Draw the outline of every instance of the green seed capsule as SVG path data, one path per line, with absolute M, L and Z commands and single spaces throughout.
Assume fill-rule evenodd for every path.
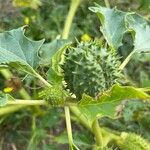
M 68 49 L 68 51 L 66 51 L 64 64 L 62 68 L 64 72 L 64 78 L 67 85 L 67 89 L 69 89 L 71 93 L 75 94 L 78 99 L 81 99 L 83 93 L 90 95 L 90 96 L 95 98 L 99 93 L 109 89 L 115 82 L 118 78 L 120 74 L 119 66 L 120 64 L 119 59 L 115 53 L 106 49 L 107 48 L 102 48 L 101 45 L 95 42 L 80 42 L 77 47 Z
M 123 150 L 150 150 L 150 143 L 138 135 L 137 135 L 133 133 L 124 133 L 124 131 L 121 135 L 121 139 L 117 141 L 117 143 L 120 149 Z

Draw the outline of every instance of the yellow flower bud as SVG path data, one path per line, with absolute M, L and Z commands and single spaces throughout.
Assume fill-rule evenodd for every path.
M 81 36 L 81 41 L 86 42 L 91 41 L 93 39 L 89 36 L 91 35 L 85 34 Z
M 7 87 L 2 90 L 6 93 L 9 93 L 13 91 L 13 88 L 11 87 Z
M 29 25 L 30 21 L 29 17 L 25 17 L 24 19 L 24 23 L 27 25 Z

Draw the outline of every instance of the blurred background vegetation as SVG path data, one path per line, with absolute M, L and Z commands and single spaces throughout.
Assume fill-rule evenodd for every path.
M 63 114 L 61 109 L 51 109 L 41 108 L 43 112 L 28 108 L 17 113 L 5 116 L 0 118 L 0 149 L 5 150 L 27 150 L 55 150 L 59 149 L 64 150 L 68 149 L 67 144 L 67 136 L 65 130 L 65 123 Z M 0 32 L 26 25 L 28 25 L 28 29 L 26 33 L 27 36 L 35 40 L 45 39 L 47 43 L 60 38 L 63 30 L 64 24 L 68 11 L 71 0 L 5 0 L 0 0 Z M 77 39 L 82 40 L 90 38 L 94 39 L 101 38 L 102 34 L 100 32 L 99 27 L 100 25 L 96 15 L 88 10 L 88 6 L 93 6 L 95 2 L 105 7 L 105 1 L 101 0 L 82 0 L 74 18 L 69 37 L 69 40 L 74 41 Z M 137 53 L 126 67 L 125 72 L 127 79 L 130 83 L 139 87 L 150 87 L 150 54 L 146 54 L 138 55 Z M 150 18 L 150 0 L 110 0 L 110 8 L 116 7 L 121 10 L 126 11 L 134 11 L 142 15 L 149 20 Z M 82 127 L 76 118 L 72 116 L 75 143 L 83 150 L 90 150 L 94 142 L 93 135 L 83 127 Z M 32 77 L 19 73 L 19 78 L 24 84 L 26 89 L 34 99 L 37 97 L 37 91 L 40 91 L 40 84 Z M 133 50 L 133 42 L 130 34 L 126 34 L 123 39 L 123 45 L 118 50 L 122 60 Z M 2 90 L 9 84 L 17 85 L 15 81 L 5 79 L 1 73 L 0 78 L 0 89 Z M 15 70 L 11 70 L 15 77 L 16 75 Z M 17 97 L 17 89 L 13 94 Z

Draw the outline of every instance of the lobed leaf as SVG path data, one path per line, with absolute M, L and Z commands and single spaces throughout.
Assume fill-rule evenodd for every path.
M 108 44 L 115 49 L 122 45 L 122 41 L 123 35 L 126 31 L 127 30 L 126 25 L 125 19 L 126 15 L 126 13 L 118 10 L 116 8 L 112 9 L 107 8 L 96 5 L 98 7 L 90 7 L 90 10 L 96 13 L 102 25 L 101 25 L 100 29 L 104 36 Z
M 137 98 L 144 99 L 149 99 L 150 97 L 149 95 L 138 89 L 133 87 L 127 86 L 114 85 L 110 90 L 106 92 L 99 96 L 97 100 L 95 100 L 89 96 L 85 95 L 84 95 L 79 103 L 79 107 L 82 113 L 91 121 L 93 121 L 98 115 L 103 116 L 115 117 L 114 116 L 116 107 L 120 102 L 121 101 L 127 99 Z
M 36 68 L 39 64 L 38 50 L 39 50 L 44 41 L 45 40 L 37 41 L 33 41 L 27 38 L 24 34 L 24 28 L 17 28 L 19 29 L 14 29 L 10 31 L 7 31 L 3 33 L 0 33 L 0 64 L 6 64 L 17 69 L 19 69 L 29 74 L 35 75 L 36 73 L 34 69 L 36 69 Z
M 11 95 L 7 94 L 4 93 L 0 91 L 0 107 L 6 106 L 9 100 L 14 100 L 14 99 Z
M 126 12 L 120 11 L 115 8 L 111 9 L 99 6 L 100 5 L 96 5 L 96 7 L 90 7 L 90 10 L 96 13 L 97 13 L 99 19 L 102 25 L 101 27 L 101 31 L 109 45 L 110 46 L 117 50 L 121 45 L 122 43 L 123 35 L 127 32 L 131 32 L 134 40 L 134 47 L 137 52 L 145 51 L 144 52 L 150 51 L 150 25 L 148 21 L 141 16 L 133 12 Z
M 55 53 L 61 49 L 65 48 L 68 44 L 69 44 L 71 43 L 67 40 L 61 39 L 55 39 L 55 40 L 49 43 L 43 44 L 39 52 L 40 52 L 40 57 L 41 59 L 40 64 L 45 66 L 50 64 L 51 62 L 52 57 L 56 54 Z
M 133 31 L 135 35 L 133 36 L 134 38 L 134 49 L 138 52 L 142 52 L 142 51 L 146 52 L 150 52 L 150 26 L 149 22 L 139 15 L 137 14 L 131 14 L 133 15 L 128 15 L 128 17 L 126 19 L 127 23 L 128 21 L 128 26 L 129 30 Z
M 63 79 L 63 75 L 62 70 L 60 66 L 62 63 L 64 59 L 64 55 L 63 54 L 68 47 L 69 47 L 71 43 L 69 42 L 66 43 L 64 40 L 64 42 L 61 46 L 61 43 L 56 50 L 55 48 L 55 54 L 53 51 L 51 57 L 49 61 L 50 61 L 50 67 L 47 73 L 47 75 L 48 81 L 52 83 L 53 84 L 59 84 L 61 83 Z

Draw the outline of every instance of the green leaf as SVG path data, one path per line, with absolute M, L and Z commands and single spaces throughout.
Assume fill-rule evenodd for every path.
M 140 0 L 140 9 L 145 9 L 150 10 L 150 0 Z
M 138 52 L 144 51 L 145 52 L 150 51 L 150 26 L 148 21 L 141 16 L 133 12 L 125 12 L 117 10 L 116 8 L 112 9 L 102 7 L 98 5 L 95 5 L 98 7 L 90 7 L 90 11 L 91 10 L 96 13 L 97 13 L 98 16 L 102 25 L 101 28 L 101 30 L 103 34 L 109 45 L 115 49 L 117 49 L 121 46 L 122 42 L 123 36 L 126 32 L 131 32 L 134 40 L 134 49 Z
M 95 5 L 98 7 L 90 7 L 90 10 L 96 13 L 97 13 L 99 19 L 102 25 L 100 29 L 109 45 L 115 49 L 122 45 L 122 41 L 123 35 L 126 31 L 127 30 L 125 20 L 126 13 L 118 10 L 116 8 L 112 9 L 104 8 L 106 7 L 102 7 L 99 5 Z
M 64 57 L 64 55 L 63 55 L 65 51 L 70 45 L 71 43 L 66 40 L 56 40 L 50 44 L 48 49 L 43 51 L 43 56 L 42 56 L 49 64 L 50 62 L 50 68 L 47 73 L 47 78 L 50 83 L 55 84 L 60 84 L 62 83 L 63 75 L 62 71 L 60 67 L 61 63 L 62 64 Z M 47 57 L 48 56 L 50 57 Z
M 52 68 L 56 73 L 61 75 L 61 70 L 60 65 L 64 58 L 63 52 L 64 54 L 64 52 L 68 47 L 71 43 L 68 44 L 58 50 L 53 56 L 51 60 L 51 63 L 52 67 L 51 65 Z
M 55 53 L 61 49 L 62 49 L 67 46 L 70 42 L 67 40 L 61 39 L 57 39 L 49 43 L 43 44 L 39 52 L 40 52 L 40 56 L 41 60 L 40 64 L 45 66 L 50 64 L 51 62 L 52 57 L 56 54 Z
M 135 35 L 134 36 L 134 49 L 138 52 L 142 52 L 142 51 L 146 52 L 150 51 L 150 27 L 149 22 L 139 15 L 137 14 L 131 14 L 133 15 L 128 15 L 127 19 L 126 17 L 126 21 L 127 21 L 129 26 L 129 30 L 132 30 L 133 31 Z
M 88 118 L 90 122 L 94 122 L 93 121 L 98 115 L 103 116 L 115 117 L 114 116 L 116 107 L 120 102 L 121 101 L 127 99 L 135 98 L 146 99 L 150 98 L 150 96 L 142 91 L 136 88 L 128 86 L 123 87 L 125 86 L 114 85 L 110 90 L 106 92 L 99 96 L 97 100 L 90 98 L 90 96 L 84 95 L 79 103 L 79 107 L 82 113 Z
M 7 94 L 4 93 L 0 91 L 0 107 L 6 106 L 9 100 L 14 100 L 14 99 L 11 95 Z
M 58 85 L 62 83 L 63 75 L 59 74 L 54 70 L 51 68 L 50 67 L 47 73 L 47 77 L 48 81 L 52 84 L 56 84 L 54 85 L 58 84 Z
M 104 127 L 109 128 L 115 130 L 117 130 L 117 132 L 133 132 L 140 135 L 149 140 L 150 140 L 150 125 L 149 127 L 150 121 L 150 101 L 137 99 L 130 99 L 126 101 L 125 101 L 119 105 L 119 117 L 118 117 L 114 119 L 108 117 L 104 117 L 100 118 L 99 122 L 101 127 Z
M 6 94 L 5 94 L 2 92 L 0 92 L 0 107 L 7 105 L 8 100 Z
M 37 41 L 33 41 L 27 38 L 24 34 L 24 27 L 16 29 L 9 31 L 7 31 L 3 33 L 0 33 L 0 64 L 6 64 L 10 66 L 10 67 L 14 67 L 17 69 L 19 69 L 29 74 L 36 75 L 36 73 L 34 69 L 36 69 L 36 68 L 39 64 L 38 50 L 39 50 L 44 41 L 45 40 Z
M 142 87 L 149 87 L 150 85 L 150 80 L 148 74 L 145 73 L 147 72 L 142 71 L 141 69 L 140 72 L 140 83 Z

